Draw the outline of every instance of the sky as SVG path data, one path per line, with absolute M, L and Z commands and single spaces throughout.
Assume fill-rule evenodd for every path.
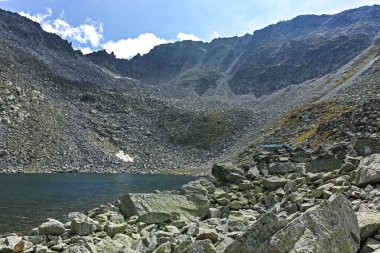
M 288 20 L 302 14 L 333 14 L 345 10 L 367 5 L 380 4 L 380 0 L 0 0 L 0 8 L 18 13 L 39 23 L 45 31 L 57 34 L 72 43 L 74 48 L 80 50 L 84 53 L 105 49 L 109 53 L 114 52 L 117 58 L 124 58 L 128 59 L 138 54 L 146 54 L 155 46 L 166 43 L 187 40 L 199 40 L 208 42 L 216 38 L 222 37 L 241 36 L 282 20 Z

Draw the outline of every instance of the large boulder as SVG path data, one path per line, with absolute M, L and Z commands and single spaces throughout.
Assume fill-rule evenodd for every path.
M 284 225 L 272 214 L 265 215 L 260 219 L 249 229 L 225 250 L 226 253 L 238 252 L 243 253 L 253 252 L 258 253 L 281 253 L 292 252 L 315 253 L 323 253 L 327 252 L 332 253 L 353 253 L 357 252 L 360 246 L 360 231 L 355 213 L 352 209 L 348 200 L 342 195 L 334 196 L 319 205 L 309 209 L 299 217 Z
M 209 181 L 205 179 L 197 179 L 199 180 L 189 182 L 181 187 L 180 193 L 184 195 L 191 195 L 198 194 L 203 195 L 212 194 L 215 190 L 215 186 Z
M 363 242 L 370 237 L 377 233 L 380 228 L 380 212 L 376 211 L 371 211 L 373 212 L 358 212 L 356 213 L 360 230 L 361 243 L 362 242 Z
M 285 174 L 295 172 L 299 172 L 303 170 L 303 165 L 301 164 L 289 162 L 285 163 L 275 163 L 270 165 L 268 169 L 268 172 L 271 174 Z
M 340 169 L 344 162 L 343 160 L 336 158 L 333 155 L 329 154 L 325 154 L 312 160 L 306 165 L 306 172 L 313 173 L 328 172 Z
M 356 179 L 356 184 L 360 186 L 363 186 L 374 183 L 379 183 L 380 181 L 380 154 L 373 154 L 373 155 L 363 158 L 360 162 Z
M 380 140 L 378 139 L 367 137 L 360 137 L 355 141 L 354 148 L 358 154 L 358 155 L 362 156 L 366 156 L 377 153 L 380 153 Z
M 197 217 L 203 218 L 207 216 L 209 211 L 209 202 L 205 196 L 199 195 L 188 196 L 169 194 L 156 194 L 134 193 L 123 196 L 120 200 L 120 210 L 125 216 L 130 217 L 135 215 L 139 216 L 139 221 L 151 224 L 154 223 L 162 223 L 167 221 L 174 217 L 187 220 Z
M 71 222 L 70 229 L 71 229 L 71 233 L 75 235 L 83 236 L 92 234 L 96 229 L 97 225 L 97 222 L 89 218 L 87 218 L 84 220 L 78 218 L 74 218 Z
M 212 169 L 212 175 L 221 182 L 232 183 L 239 183 L 246 179 L 244 175 L 244 171 L 241 169 L 235 166 L 231 163 L 225 163 L 223 164 L 215 164 Z
M 66 230 L 63 223 L 57 220 L 51 219 L 49 219 L 48 222 L 42 223 L 38 228 L 38 230 L 39 234 L 44 235 L 53 235 L 58 236 L 63 234 L 67 231 Z

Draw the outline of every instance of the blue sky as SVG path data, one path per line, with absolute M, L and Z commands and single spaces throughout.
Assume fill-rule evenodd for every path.
M 55 33 L 72 42 L 74 47 L 86 53 L 104 48 L 109 52 L 114 52 L 118 58 L 129 58 L 139 53 L 144 54 L 156 45 L 181 40 L 198 40 L 209 41 L 218 37 L 227 37 L 249 33 L 281 20 L 287 20 L 302 14 L 332 14 L 348 9 L 367 5 L 380 4 L 380 0 L 241 0 L 106 0 L 0 0 L 0 8 L 20 13 L 41 24 L 44 30 Z

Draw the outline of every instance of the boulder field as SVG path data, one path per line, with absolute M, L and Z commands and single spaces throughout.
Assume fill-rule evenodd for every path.
M 0 252 L 51 253 L 55 252 L 74 253 L 117 253 L 121 252 L 172 253 L 212 253 L 216 252 L 235 253 L 253 252 L 258 253 L 363 253 L 380 252 L 380 154 L 375 154 L 365 157 L 350 157 L 341 153 L 335 154 L 330 149 L 316 152 L 304 150 L 301 157 L 299 150 L 256 151 L 249 163 L 227 163 L 214 165 L 212 169 L 212 177 L 199 179 L 188 183 L 177 190 L 153 193 L 130 193 L 123 196 L 115 203 L 103 205 L 86 213 L 69 213 L 67 221 L 63 222 L 53 219 L 49 219 L 26 235 L 8 234 L 0 236 Z

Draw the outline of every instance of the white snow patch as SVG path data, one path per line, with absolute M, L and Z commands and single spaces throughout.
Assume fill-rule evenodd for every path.
M 115 154 L 116 156 L 117 157 L 125 162 L 132 162 L 135 160 L 132 157 L 127 154 L 125 154 L 121 149 L 119 152 Z

